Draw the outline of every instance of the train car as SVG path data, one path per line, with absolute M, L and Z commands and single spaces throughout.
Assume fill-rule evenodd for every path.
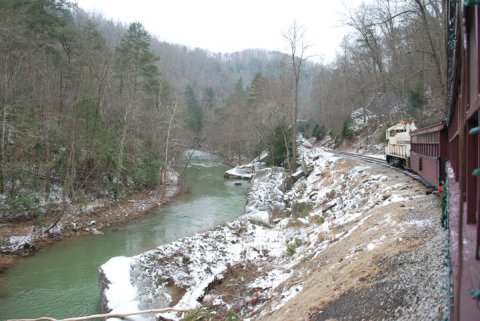
M 398 124 L 391 127 L 386 130 L 386 150 L 385 148 L 386 161 L 391 164 L 397 166 L 401 166 L 406 168 L 410 168 L 410 148 L 411 150 L 410 141 L 410 132 L 416 129 L 416 126 L 408 121 L 404 120 Z
M 447 106 L 448 114 L 446 121 L 409 132 L 404 123 L 388 128 L 386 135 L 387 139 L 386 158 L 388 162 L 409 167 L 436 187 L 442 184 L 447 187 L 444 191 L 445 200 L 444 213 L 447 217 L 449 232 L 449 245 L 448 262 L 450 266 L 451 275 L 449 311 L 449 320 L 458 321 L 480 320 L 480 137 L 480 0 L 446 0 L 445 5 L 447 19 L 448 41 L 447 51 L 448 61 L 448 93 Z
M 448 161 L 446 165 L 447 174 L 446 178 L 448 189 L 449 238 L 450 244 L 450 261 L 452 269 L 452 297 L 450 319 L 455 321 L 472 320 L 480 320 L 480 179 L 478 175 L 480 171 L 479 113 L 480 99 L 480 9 L 478 0 L 446 0 L 448 40 L 447 53 L 449 65 L 448 100 L 447 104 L 448 112 L 447 122 L 448 138 Z
M 415 130 L 410 133 L 411 138 L 410 165 L 411 169 L 421 176 L 433 186 L 440 187 L 445 180 L 445 163 L 448 155 L 447 148 L 447 132 L 446 123 L 442 121 L 438 123 Z

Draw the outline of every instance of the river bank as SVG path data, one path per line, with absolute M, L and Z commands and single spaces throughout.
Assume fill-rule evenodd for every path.
M 439 201 L 435 195 L 427 195 L 424 187 L 407 176 L 381 166 L 343 158 L 305 142 L 300 147 L 299 154 L 303 162 L 302 175 L 289 189 L 285 183 L 286 175 L 280 175 L 277 169 L 266 169 L 256 172 L 247 199 L 245 215 L 231 223 L 170 243 L 136 256 L 113 258 L 101 267 L 102 303 L 106 311 L 129 312 L 153 308 L 172 307 L 179 310 L 191 310 L 190 315 L 207 315 L 212 320 L 225 320 L 227 316 L 236 316 L 248 320 L 324 320 L 338 317 L 354 319 L 361 306 L 345 306 L 345 298 L 354 298 L 357 305 L 367 302 L 362 313 L 369 319 L 442 319 L 446 311 L 447 293 L 441 288 L 447 286 L 447 271 L 443 265 L 443 251 L 447 238 L 439 223 Z M 155 317 L 162 320 L 181 320 L 189 314 L 164 313 Z M 422 259 L 424 253 L 430 253 L 427 260 Z
M 147 190 L 139 192 L 114 202 L 107 202 L 99 204 L 93 203 L 89 205 L 93 209 L 87 214 L 69 213 L 62 216 L 54 228 L 47 233 L 43 232 L 55 223 L 59 216 L 51 216 L 42 221 L 32 220 L 21 222 L 9 222 L 0 224 L 0 273 L 4 272 L 14 265 L 22 257 L 34 255 L 39 250 L 60 241 L 73 238 L 99 234 L 125 224 L 138 220 L 154 210 L 170 201 L 180 194 L 181 189 L 176 174 L 170 176 L 166 183 L 156 190 Z
M 219 158 L 203 152 L 196 152 L 182 176 L 182 185 L 188 187 L 187 192 L 182 192 L 173 200 L 155 210 L 137 221 L 112 228 L 103 234 L 73 238 L 53 244 L 33 255 L 18 261 L 16 265 L 3 274 L 3 282 L 0 288 L 0 319 L 36 318 L 40 316 L 50 316 L 60 319 L 101 313 L 98 280 L 98 268 L 112 257 L 119 256 L 131 256 L 167 243 L 232 221 L 243 213 L 248 186 L 248 182 L 236 180 L 225 180 L 222 175 L 227 168 Z

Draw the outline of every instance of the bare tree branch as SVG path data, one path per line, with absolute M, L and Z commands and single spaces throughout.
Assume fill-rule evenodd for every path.
M 44 320 L 51 321 L 80 321 L 96 319 L 101 318 L 123 318 L 134 315 L 171 312 L 176 312 L 183 313 L 191 311 L 189 310 L 184 310 L 172 308 L 163 308 L 159 309 L 151 309 L 128 313 L 115 313 L 99 314 L 81 317 L 68 318 L 64 319 L 57 319 L 50 317 L 42 317 L 35 319 L 10 319 L 6 321 L 40 321 Z

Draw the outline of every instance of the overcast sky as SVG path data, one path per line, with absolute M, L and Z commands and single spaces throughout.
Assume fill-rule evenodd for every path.
M 282 35 L 295 21 L 306 28 L 305 39 L 310 46 L 307 55 L 318 61 L 331 62 L 343 36 L 348 28 L 342 26 L 342 19 L 346 11 L 358 6 L 363 0 L 292 0 L 288 1 L 282 0 L 170 0 L 77 0 L 78 5 L 87 11 L 101 13 L 104 17 L 128 23 L 133 22 L 141 22 L 148 32 L 162 41 L 185 45 L 189 47 L 206 49 L 212 52 L 233 52 L 251 48 L 258 48 L 287 52 L 288 45 Z

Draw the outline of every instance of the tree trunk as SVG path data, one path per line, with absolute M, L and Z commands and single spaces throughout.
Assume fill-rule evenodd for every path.
M 146 314 L 159 313 L 170 312 L 174 312 L 185 313 L 191 310 L 184 310 L 173 308 L 166 307 L 168 308 L 152 309 L 139 311 L 128 313 L 110 313 L 93 315 L 81 317 L 78 317 L 63 319 L 63 321 L 82 321 L 96 319 L 102 319 L 115 318 L 128 319 L 127 316 Z M 16 321 L 43 321 L 41 320 L 50 321 L 60 321 L 56 319 L 51 317 L 41 317 L 36 319 L 16 319 Z M 9 321 L 14 321 L 12 320 L 6 320 Z
M 50 162 L 50 143 L 49 132 L 47 126 L 49 125 L 45 124 L 44 127 L 45 152 L 45 201 L 47 201 L 49 197 L 50 193 L 51 169 Z
M 164 165 L 160 176 L 160 183 L 162 183 L 166 177 L 166 172 L 168 169 L 169 146 L 171 129 L 177 106 L 177 102 L 175 102 L 173 110 L 170 115 L 167 131 L 167 135 L 166 139 L 165 148 Z
M 4 101 L 2 105 L 2 128 L 1 132 L 0 153 L 0 193 L 5 193 L 4 174 L 6 162 L 5 151 L 6 129 L 7 124 L 8 104 L 8 97 L 9 85 L 8 87 L 9 81 L 8 76 L 5 72 L 4 95 Z
M 287 163 L 289 166 L 290 169 L 290 161 L 288 149 L 289 149 L 288 143 L 287 134 L 283 129 L 282 127 L 282 135 L 284 139 L 284 142 L 287 153 L 286 154 Z
M 434 43 L 432 31 L 428 22 L 427 13 L 426 9 L 424 5 L 421 0 L 415 0 L 419 10 L 422 21 L 424 25 L 428 40 L 429 45 L 431 49 L 432 55 L 434 62 L 437 75 L 442 95 L 445 96 L 446 94 L 446 83 L 443 71 L 444 68 L 442 67 L 441 58 L 439 57 L 439 53 Z
M 123 121 L 124 121 L 121 139 L 119 149 L 118 164 L 117 171 L 118 169 L 118 174 L 121 175 L 123 168 L 123 157 L 125 142 L 128 129 L 128 115 L 129 111 L 128 109 L 129 107 L 127 106 L 124 114 Z

